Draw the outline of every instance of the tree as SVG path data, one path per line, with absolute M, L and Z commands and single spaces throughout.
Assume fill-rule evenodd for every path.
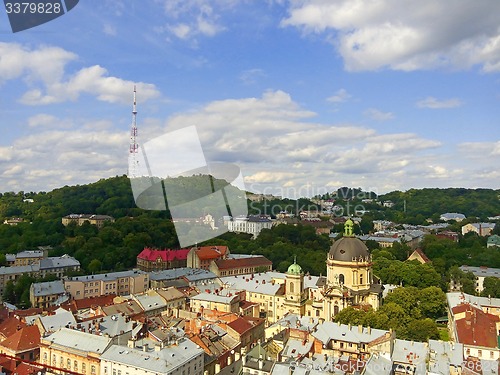
M 431 286 L 424 289 L 418 291 L 419 308 L 423 316 L 429 318 L 436 319 L 445 315 L 446 311 L 446 294 L 439 287 Z
M 102 264 L 100 260 L 94 258 L 89 264 L 87 268 L 88 271 L 93 274 L 96 273 L 100 272 L 102 269 Z
M 408 324 L 401 332 L 399 336 L 403 339 L 409 340 L 413 340 L 422 342 L 426 342 L 430 339 L 439 339 L 439 334 L 436 323 L 432 319 L 426 318 L 427 319 L 414 320 L 408 323 Z
M 500 298 L 500 279 L 496 277 L 485 277 L 483 283 L 483 291 L 481 292 L 481 296 L 488 297 L 496 298 Z
M 363 323 L 365 312 L 361 310 L 353 308 L 354 307 L 349 307 L 342 309 L 336 316 L 335 314 L 334 320 L 335 322 L 339 322 L 342 324 L 349 324 L 356 325 L 363 324 Z
M 9 280 L 6 284 L 4 289 L 2 297 L 3 301 L 4 301 L 11 303 L 15 303 L 16 301 L 15 290 L 14 282 L 11 280 Z

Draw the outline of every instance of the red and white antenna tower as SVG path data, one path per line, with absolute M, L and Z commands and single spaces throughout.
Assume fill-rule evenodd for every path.
M 139 169 L 138 163 L 139 163 L 137 155 L 139 150 L 139 146 L 137 142 L 137 137 L 138 133 L 136 121 L 137 114 L 136 103 L 136 87 L 134 84 L 133 108 L 132 115 L 133 113 L 132 122 L 131 133 L 130 137 L 129 160 L 129 167 L 128 174 L 129 178 L 133 178 L 138 177 Z

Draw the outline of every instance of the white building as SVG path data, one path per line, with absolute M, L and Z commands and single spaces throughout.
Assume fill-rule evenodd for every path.
M 188 339 L 180 339 L 177 344 L 162 348 L 161 344 L 151 345 L 145 341 L 140 346 L 136 345 L 136 341 L 130 340 L 128 346 L 116 345 L 112 345 L 101 355 L 100 372 L 101 375 L 157 375 L 161 374 L 170 375 L 202 375 L 204 372 L 204 350 Z
M 251 234 L 255 238 L 257 237 L 262 229 L 270 229 L 272 226 L 272 221 L 268 217 L 264 216 L 244 216 L 242 217 L 235 217 L 230 221 L 228 223 L 228 231 L 233 232 L 242 233 L 246 233 Z
M 463 265 L 459 268 L 464 272 L 472 272 L 476 278 L 475 288 L 476 292 L 481 293 L 484 289 L 483 285 L 485 277 L 493 277 L 500 278 L 500 269 L 496 268 L 490 268 L 483 266 L 479 267 Z

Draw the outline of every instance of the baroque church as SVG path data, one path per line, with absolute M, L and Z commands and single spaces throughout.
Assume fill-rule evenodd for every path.
M 382 286 L 379 279 L 372 273 L 372 259 L 368 249 L 364 243 L 353 235 L 353 221 L 349 218 L 345 223 L 344 233 L 343 237 L 333 243 L 329 251 L 326 262 L 327 266 L 327 277 L 317 277 L 305 276 L 300 266 L 295 262 L 287 270 L 284 282 L 285 290 L 285 298 L 283 304 L 283 315 L 287 312 L 314 317 L 322 318 L 327 321 L 332 321 L 335 315 L 344 308 L 351 306 L 379 308 L 382 294 Z

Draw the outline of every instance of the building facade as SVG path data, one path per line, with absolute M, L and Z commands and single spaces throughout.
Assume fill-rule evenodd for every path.
M 158 271 L 169 269 L 178 268 L 187 266 L 187 257 L 190 250 L 188 249 L 180 249 L 176 250 L 168 249 L 159 250 L 155 249 L 145 248 L 137 257 L 137 268 L 145 272 Z
M 73 299 L 81 299 L 91 297 L 96 297 L 109 294 L 124 295 L 144 293 L 149 287 L 149 274 L 136 269 L 134 270 L 93 275 L 71 277 L 64 280 L 65 291 L 70 294 Z

